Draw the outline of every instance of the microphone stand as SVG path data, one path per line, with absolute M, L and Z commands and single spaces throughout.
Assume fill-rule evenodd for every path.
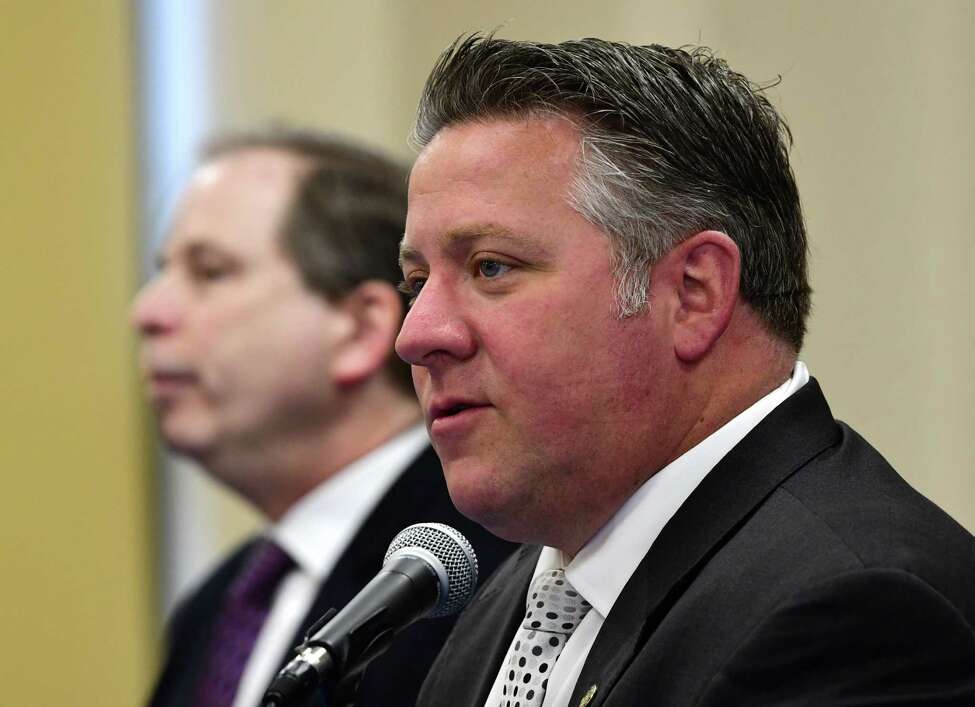
M 386 650 L 397 632 L 425 614 L 438 601 L 438 585 L 430 579 L 433 571 L 427 563 L 406 555 L 390 559 L 379 574 L 340 612 L 332 609 L 310 628 L 302 645 L 297 648 L 297 655 L 276 677 L 263 697 L 262 707 L 297 707 L 321 685 L 330 697 L 335 689 L 348 678 L 357 680 L 369 662 Z M 415 601 L 401 601 L 404 595 Z M 364 597 L 368 600 L 356 602 Z
M 323 701 L 319 707 L 344 707 L 354 704 L 354 698 L 358 688 L 358 683 L 352 693 L 353 699 L 344 705 L 339 706 L 331 704 L 331 693 L 336 685 L 321 683 L 320 674 L 311 662 L 301 662 L 288 674 L 294 680 L 283 680 L 280 674 L 276 677 L 262 699 L 261 707 L 298 707 L 301 703 L 296 701 L 312 695 L 318 687 L 322 688 Z M 295 648 L 294 653 L 299 655 L 308 650 L 308 655 L 317 659 L 315 665 L 322 665 L 322 674 L 332 674 L 335 668 L 334 662 L 324 647 L 320 645 L 313 646 L 309 644 L 311 638 L 339 612 L 333 606 L 313 624 L 306 631 L 303 642 Z

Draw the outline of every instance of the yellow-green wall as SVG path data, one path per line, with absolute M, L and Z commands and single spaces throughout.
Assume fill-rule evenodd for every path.
M 132 341 L 125 322 L 127 303 L 136 279 L 134 90 L 129 3 L 118 0 L 49 1 L 0 0 L 0 228 L 0 387 L 0 472 L 4 476 L 0 525 L 1 703 L 8 705 L 89 705 L 129 707 L 141 702 L 156 665 L 150 486 L 141 411 L 132 361 Z

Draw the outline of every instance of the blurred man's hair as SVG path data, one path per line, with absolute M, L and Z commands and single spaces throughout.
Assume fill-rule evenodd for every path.
M 413 134 L 414 144 L 424 148 L 442 128 L 465 121 L 558 115 L 573 121 L 581 133 L 581 154 L 570 200 L 576 210 L 607 232 L 612 240 L 620 316 L 631 316 L 647 307 L 648 267 L 686 237 L 703 230 L 721 230 L 736 242 L 742 257 L 741 293 L 772 333 L 800 350 L 811 301 L 806 262 L 807 244 L 797 187 L 789 164 L 790 130 L 762 91 L 703 47 L 690 50 L 630 45 L 594 39 L 548 44 L 498 39 L 490 34 L 461 36 L 440 56 L 423 90 Z
M 203 150 L 203 161 L 210 161 L 242 150 L 266 148 L 280 150 L 306 161 L 310 167 L 297 186 L 281 227 L 282 246 L 299 271 L 307 287 L 331 301 L 337 301 L 367 280 L 381 280 L 396 288 L 402 277 L 398 264 L 398 248 L 404 231 L 407 201 L 408 167 L 385 155 L 343 137 L 306 130 L 276 127 L 270 129 L 237 133 L 212 139 Z M 414 392 L 409 367 L 391 351 L 387 365 L 388 374 L 402 390 L 412 396 Z M 400 295 L 404 313 L 407 305 L 406 295 Z

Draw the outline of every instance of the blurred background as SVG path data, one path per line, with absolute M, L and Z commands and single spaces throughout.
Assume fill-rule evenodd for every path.
M 181 463 L 160 455 L 139 386 L 127 306 L 145 274 L 172 199 L 189 174 L 198 142 L 213 131 L 267 124 L 274 120 L 347 132 L 409 159 L 406 137 L 419 90 L 437 54 L 460 32 L 501 27 L 502 36 L 552 41 L 591 35 L 637 43 L 706 44 L 755 81 L 783 80 L 770 94 L 792 125 L 793 157 L 811 238 L 814 311 L 803 359 L 819 379 L 836 413 L 874 443 L 909 480 L 971 530 L 975 528 L 975 379 L 968 368 L 975 354 L 975 285 L 970 277 L 975 217 L 975 3 L 965 0 L 675 1 L 523 2 L 268 0 L 0 0 L 0 67 L 3 91 L 0 118 L 0 304 L 4 331 L 0 338 L 0 468 L 8 482 L 0 517 L 3 645 L 0 655 L 4 705 L 140 705 L 156 672 L 163 615 L 219 554 L 258 524 L 253 514 Z

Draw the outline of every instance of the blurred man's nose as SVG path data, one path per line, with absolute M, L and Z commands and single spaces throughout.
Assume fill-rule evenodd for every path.
M 145 284 L 136 296 L 131 308 L 131 323 L 138 333 L 144 336 L 153 336 L 166 333 L 173 330 L 178 324 L 180 316 L 180 309 L 177 296 L 172 285 L 164 274 L 158 274 Z

